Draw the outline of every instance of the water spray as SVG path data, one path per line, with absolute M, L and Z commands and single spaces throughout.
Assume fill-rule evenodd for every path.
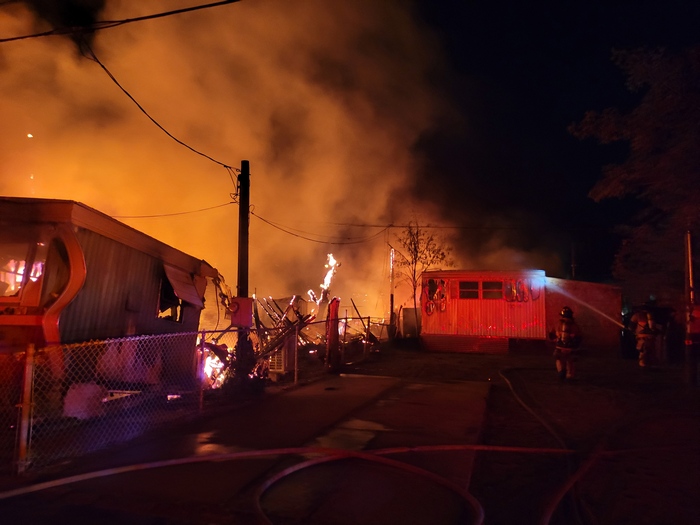
M 619 321 L 586 302 L 573 295 L 555 284 L 552 280 L 547 280 L 548 287 L 555 289 L 559 293 L 594 312 L 618 326 L 623 329 L 627 328 Z

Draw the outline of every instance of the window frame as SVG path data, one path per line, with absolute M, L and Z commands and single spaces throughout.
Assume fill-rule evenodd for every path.
M 463 300 L 505 300 L 504 289 L 504 280 L 460 280 L 458 283 L 458 299 Z
M 504 280 L 495 281 L 491 280 L 489 281 L 480 281 L 481 289 L 481 298 L 485 300 L 504 300 Z
M 184 307 L 183 301 L 177 295 L 174 288 L 167 275 L 166 276 L 164 271 L 160 281 L 158 303 L 156 314 L 157 318 L 164 320 L 178 323 L 182 323 Z
M 458 283 L 458 298 L 461 300 L 471 300 L 481 298 L 479 293 L 480 289 L 479 281 L 461 281 L 461 279 Z

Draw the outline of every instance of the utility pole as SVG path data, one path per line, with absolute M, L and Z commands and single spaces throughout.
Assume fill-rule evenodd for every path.
M 238 253 L 237 297 L 248 298 L 249 263 L 249 219 L 250 197 L 250 176 L 249 161 L 242 159 L 240 172 L 238 176 L 239 208 Z M 255 368 L 256 360 L 250 336 L 250 327 L 240 327 L 238 333 L 238 339 L 235 351 L 236 358 L 235 369 L 235 381 L 241 387 L 248 387 L 250 383 L 250 375 Z
M 249 161 L 242 159 L 240 172 L 238 176 L 239 200 L 239 217 L 238 240 L 238 259 L 237 292 L 237 297 L 248 297 L 249 263 L 249 219 L 250 197 L 250 176 Z
M 389 336 L 391 340 L 395 337 L 397 328 L 397 321 L 395 316 L 394 307 L 394 290 L 395 286 L 394 281 L 394 269 L 395 253 L 394 248 L 390 246 L 391 249 L 390 254 L 390 317 Z

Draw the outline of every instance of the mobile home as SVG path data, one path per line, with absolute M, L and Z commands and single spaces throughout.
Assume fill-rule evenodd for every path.
M 0 355 L 23 350 L 29 342 L 39 346 L 72 343 L 136 335 L 166 334 L 197 331 L 207 279 L 217 277 L 217 271 L 206 262 L 186 254 L 79 202 L 64 200 L 0 197 Z

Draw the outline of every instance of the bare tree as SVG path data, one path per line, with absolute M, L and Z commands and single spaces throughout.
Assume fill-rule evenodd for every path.
M 419 324 L 417 310 L 417 291 L 420 286 L 422 273 L 429 269 L 444 266 L 449 267 L 453 264 L 449 257 L 451 248 L 429 231 L 429 227 L 424 227 L 416 223 L 410 222 L 397 239 L 403 250 L 395 250 L 398 255 L 397 262 L 399 273 L 410 286 L 413 292 L 413 300 L 416 328 L 418 330 Z

